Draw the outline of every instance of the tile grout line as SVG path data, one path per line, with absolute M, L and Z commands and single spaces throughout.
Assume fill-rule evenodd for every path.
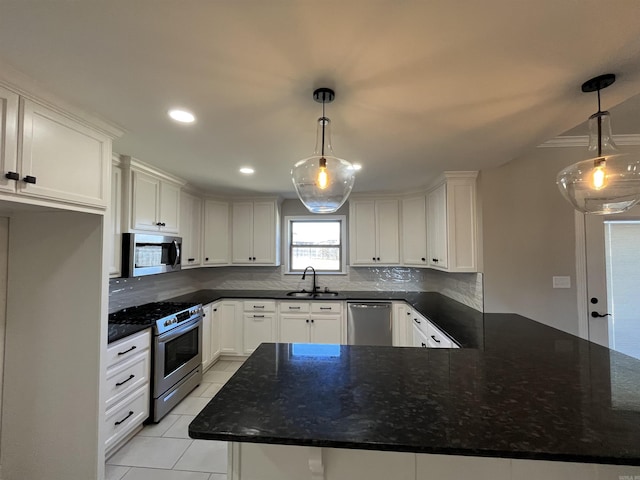
M 174 470 L 175 467 L 179 462 L 185 454 L 189 448 L 193 445 L 194 440 L 193 439 L 189 439 L 190 441 L 189 445 L 187 447 L 173 465 L 170 469 L 170 470 Z

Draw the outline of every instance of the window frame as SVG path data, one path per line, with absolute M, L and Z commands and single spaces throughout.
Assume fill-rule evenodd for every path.
M 311 222 L 315 223 L 322 222 L 340 222 L 340 243 L 339 248 L 340 266 L 340 270 L 319 270 L 315 273 L 319 275 L 347 275 L 346 267 L 347 247 L 346 241 L 347 235 L 347 228 L 346 215 L 297 215 L 293 216 L 284 216 L 285 230 L 285 239 L 284 243 L 285 249 L 284 255 L 285 259 L 285 274 L 292 275 L 300 275 L 304 272 L 301 270 L 292 270 L 291 265 L 291 257 L 293 249 L 292 240 L 292 224 L 296 222 Z M 317 247 L 322 248 L 327 246 L 319 245 L 312 245 L 309 247 Z M 335 246 L 330 247 L 335 249 Z

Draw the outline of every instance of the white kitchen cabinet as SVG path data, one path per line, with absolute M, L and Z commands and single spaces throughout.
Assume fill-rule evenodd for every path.
M 276 335 L 276 302 L 272 300 L 245 300 L 243 303 L 243 347 L 245 355 L 250 355 L 262 342 L 274 342 Z
M 280 265 L 279 238 L 279 205 L 274 199 L 267 201 L 235 202 L 232 205 L 232 263 L 247 265 Z
M 416 347 L 425 348 L 429 348 L 428 341 L 426 336 L 417 325 L 413 325 L 412 329 L 413 337 L 413 342 L 412 346 Z
M 355 266 L 388 265 L 396 265 L 400 263 L 399 220 L 399 202 L 395 199 L 355 199 L 350 201 L 350 264 Z
M 210 348 L 210 356 L 212 362 L 216 361 L 219 357 L 221 353 L 221 316 L 222 312 L 220 308 L 222 302 L 215 302 L 210 305 L 210 321 L 211 325 Z
M 477 172 L 445 172 L 444 181 L 430 191 L 427 196 L 427 243 L 429 267 L 450 272 L 476 272 L 478 267 L 477 257 L 476 182 Z
M 111 344 L 107 348 L 105 397 L 105 449 L 107 457 L 124 443 L 149 415 L 150 383 L 150 365 L 151 361 L 150 348 L 151 337 L 150 328 L 138 333 L 124 338 Z
M 220 332 L 220 351 L 222 355 L 243 355 L 243 305 L 242 301 L 224 300 L 219 302 L 218 311 L 219 309 Z
M 426 197 L 422 195 L 405 198 L 402 201 L 402 264 L 409 266 L 427 267 L 427 261 Z
M 121 227 L 122 217 L 122 169 L 120 168 L 119 159 L 115 156 L 112 160 L 111 181 L 111 193 L 109 213 L 111 232 L 110 258 L 109 273 L 110 277 L 120 277 L 121 273 L 122 249 L 122 231 Z
M 21 97 L 7 89 L 0 87 L 0 129 L 0 163 L 4 169 L 0 186 L 0 190 L 17 195 L 13 198 L 28 203 L 52 202 L 69 205 L 106 209 L 109 196 L 111 149 L 111 139 L 106 135 L 58 111 L 40 104 L 33 100 Z
M 182 238 L 182 248 L 181 259 L 182 267 L 185 268 L 201 265 L 201 250 L 202 228 L 202 208 L 203 202 L 201 198 L 184 191 L 180 193 L 180 235 Z
M 412 330 L 412 340 L 413 346 L 429 348 L 458 348 L 460 347 L 445 334 L 428 319 L 408 306 L 407 311 L 409 313 L 407 325 Z
M 11 172 L 18 173 L 17 162 L 18 124 L 19 98 L 18 94 L 0 86 L 0 165 L 1 169 L 0 184 L 0 190 L 6 191 L 12 193 L 16 191 L 16 181 L 5 177 Z
M 132 206 L 131 229 L 135 230 L 174 234 L 179 234 L 180 192 L 180 185 L 161 178 L 150 173 L 133 169 L 132 174 Z
M 202 361 L 203 371 L 209 368 L 217 359 L 220 355 L 220 310 L 219 312 L 220 302 L 215 302 L 203 306 L 203 324 L 202 347 Z
M 204 265 L 226 265 L 230 264 L 229 239 L 229 203 L 210 199 L 206 199 L 204 203 L 204 231 L 203 246 Z
M 413 346 L 412 333 L 410 319 L 412 312 L 412 310 L 410 306 L 403 302 L 394 302 L 392 310 L 393 319 L 392 328 L 392 345 L 398 347 Z
M 341 302 L 292 302 L 282 301 L 280 307 L 278 341 L 288 343 L 319 343 L 338 344 L 343 343 L 343 319 Z

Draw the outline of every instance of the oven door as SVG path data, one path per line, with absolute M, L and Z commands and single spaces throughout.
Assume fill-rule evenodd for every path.
M 201 365 L 202 359 L 202 317 L 198 316 L 196 320 L 191 321 L 155 338 L 154 389 L 154 398 L 157 398 L 172 387 L 197 367 Z

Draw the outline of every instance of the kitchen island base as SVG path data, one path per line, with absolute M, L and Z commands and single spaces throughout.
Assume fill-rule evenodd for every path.
M 410 453 L 281 445 L 230 442 L 228 480 L 347 480 L 355 479 L 378 480 L 459 480 L 463 479 L 484 480 L 640 480 L 640 466 L 612 465 L 503 458 Z

